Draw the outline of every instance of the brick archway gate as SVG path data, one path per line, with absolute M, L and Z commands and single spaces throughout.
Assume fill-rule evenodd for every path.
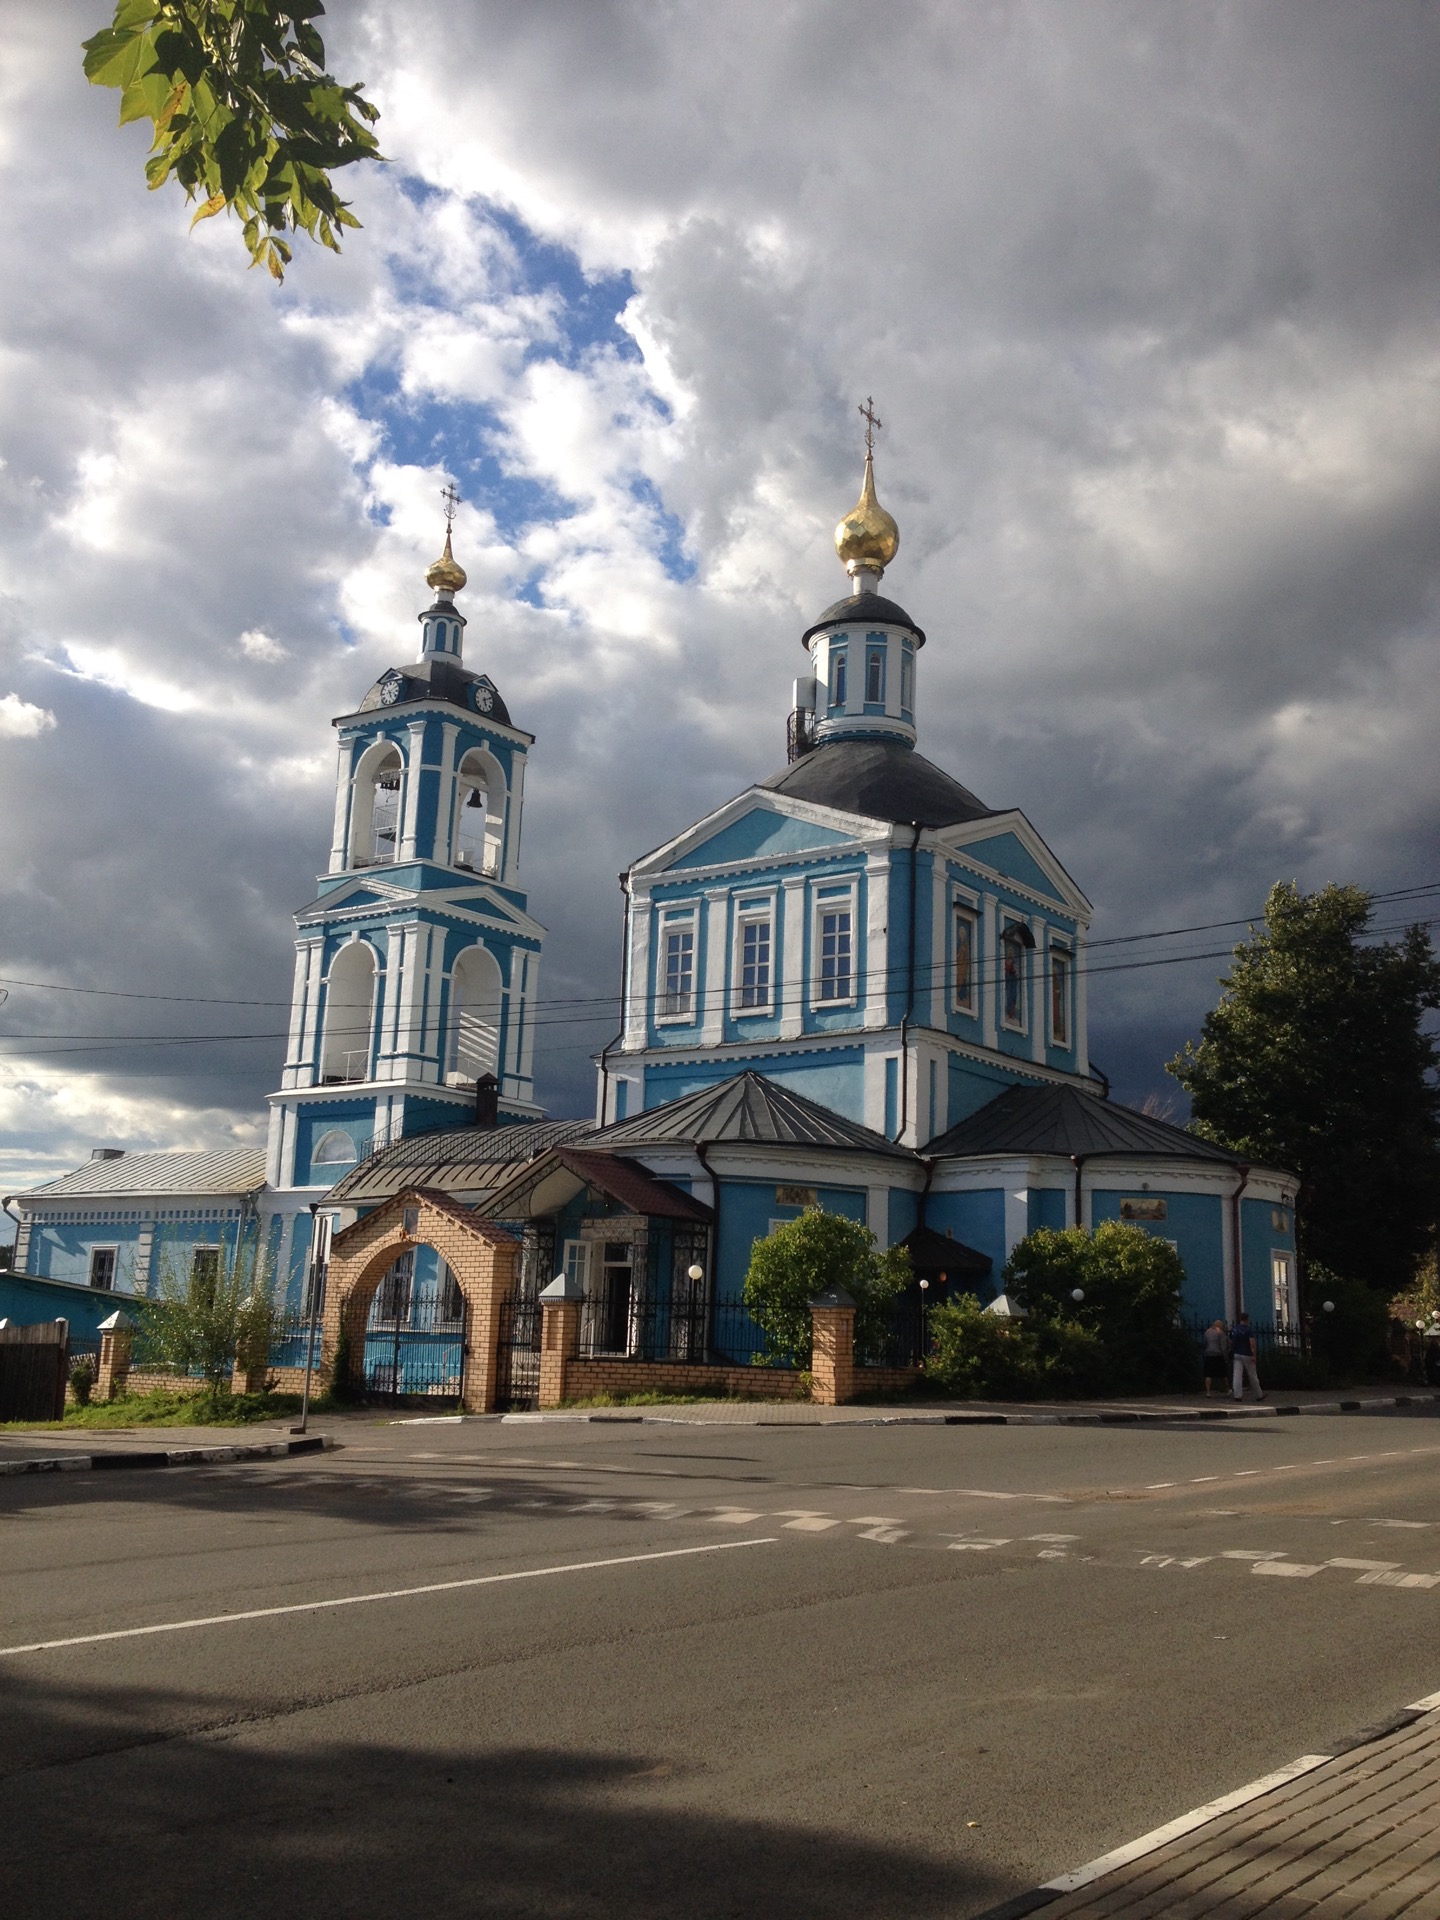
M 466 1304 L 460 1404 L 464 1411 L 493 1412 L 496 1403 L 501 1306 L 512 1295 L 521 1247 L 517 1239 L 439 1191 L 414 1187 L 399 1194 L 333 1237 L 326 1279 L 323 1316 L 322 1369 L 332 1381 L 344 1334 L 348 1378 L 336 1385 L 362 1390 L 366 1329 L 372 1300 L 386 1272 L 400 1256 L 423 1244 L 433 1249 L 449 1266 Z

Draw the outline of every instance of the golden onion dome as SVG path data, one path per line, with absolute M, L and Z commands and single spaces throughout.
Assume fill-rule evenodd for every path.
M 463 569 L 454 559 L 451 543 L 451 532 L 448 526 L 442 556 L 431 565 L 425 576 L 427 584 L 436 591 L 457 592 L 465 587 L 468 577 Z
M 875 493 L 872 455 L 867 451 L 860 502 L 838 524 L 835 531 L 836 552 L 852 577 L 862 571 L 882 572 L 898 552 L 899 532 L 897 522 L 879 503 Z

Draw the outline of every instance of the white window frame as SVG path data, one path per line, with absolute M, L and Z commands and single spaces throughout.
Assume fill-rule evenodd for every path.
M 561 1271 L 567 1282 L 576 1282 L 584 1290 L 588 1283 L 589 1267 L 589 1242 L 579 1238 L 571 1238 L 563 1241 L 561 1247 Z
M 828 651 L 826 692 L 827 712 L 842 712 L 848 709 L 848 645 L 843 638 L 839 644 L 832 642 Z M 837 678 L 839 682 L 840 697 L 836 699 Z
M 741 895 L 736 900 L 733 942 L 731 1012 L 733 1018 L 740 1019 L 773 1016 L 776 1011 L 777 967 L 777 922 L 776 897 L 773 892 L 763 895 Z M 744 999 L 744 944 L 746 927 L 764 925 L 768 930 L 768 974 L 764 1002 L 746 1006 Z
M 859 999 L 859 927 L 857 890 L 853 882 L 848 885 L 816 890 L 812 903 L 810 989 L 810 1005 L 813 1011 L 826 1011 L 857 1006 Z M 822 997 L 822 933 L 824 914 L 838 911 L 847 911 L 850 919 L 850 994 L 842 997 Z
M 950 1011 L 978 1018 L 981 1011 L 979 980 L 981 966 L 980 947 L 981 921 L 979 897 L 952 888 L 947 934 L 948 942 L 947 965 Z M 971 969 L 968 1001 L 959 998 L 956 976 L 956 960 L 958 943 L 955 937 L 956 924 L 962 914 L 971 925 Z
M 864 698 L 862 704 L 866 709 L 877 707 L 883 711 L 886 707 L 888 645 L 882 637 L 878 639 L 867 638 L 864 648 Z M 871 667 L 878 667 L 878 692 L 871 694 Z
M 87 1266 L 87 1283 L 93 1290 L 115 1292 L 119 1273 L 119 1244 L 112 1245 L 92 1245 L 89 1251 L 89 1260 Z M 111 1258 L 110 1277 L 107 1285 L 100 1285 L 94 1278 L 96 1260 L 98 1255 L 109 1254 Z
M 1073 948 L 1066 940 L 1053 940 L 1048 943 L 1046 977 L 1046 1015 L 1048 1044 L 1058 1050 L 1070 1050 L 1074 1044 L 1074 997 L 1075 957 Z M 1065 1033 L 1063 1038 L 1057 1033 L 1055 1023 L 1054 961 L 1057 956 L 1063 960 L 1068 970 L 1064 995 Z
M 913 645 L 903 642 L 901 648 L 899 709 L 902 717 L 907 714 L 913 716 L 916 663 Z
M 1273 1321 L 1277 1328 L 1283 1326 L 1290 1329 L 1295 1323 L 1294 1302 L 1294 1279 L 1295 1259 L 1292 1249 L 1272 1247 L 1270 1256 L 1271 1264 L 1271 1296 Z M 1282 1313 L 1278 1286 L 1279 1270 L 1283 1267 L 1285 1283 L 1285 1299 Z
M 1005 960 L 1009 934 L 1012 929 L 1029 928 L 1023 918 L 1002 908 L 998 944 L 998 956 L 997 979 L 999 1024 L 1004 1031 L 1021 1034 L 1029 1032 L 1029 1004 L 1032 985 L 1031 970 L 1025 963 L 1023 957 L 1034 950 L 1022 941 L 1016 943 L 1022 956 L 1022 973 L 1019 1018 L 1013 1020 L 1006 1012 Z
M 698 911 L 692 906 L 682 910 L 661 911 L 658 923 L 655 993 L 655 1021 L 657 1025 L 690 1026 L 695 1024 L 699 1013 L 700 948 Z M 689 934 L 691 939 L 690 1006 L 687 1011 L 665 1012 L 668 999 L 668 941 L 671 934 Z

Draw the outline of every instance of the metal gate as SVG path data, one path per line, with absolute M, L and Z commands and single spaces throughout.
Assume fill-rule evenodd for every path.
M 363 1378 L 366 1396 L 396 1403 L 420 1398 L 429 1403 L 461 1400 L 468 1319 L 465 1300 L 446 1267 L 441 1269 L 438 1286 L 421 1291 L 412 1285 L 413 1256 L 406 1254 L 386 1274 L 372 1302 L 364 1339 Z
M 538 1299 L 512 1299 L 502 1303 L 500 1311 L 497 1380 L 497 1404 L 502 1409 L 534 1407 L 538 1405 L 542 1311 Z

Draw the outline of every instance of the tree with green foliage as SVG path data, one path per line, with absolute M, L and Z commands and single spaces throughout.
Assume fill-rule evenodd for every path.
M 1304 1183 L 1297 1223 L 1302 1264 L 1317 1262 L 1388 1295 L 1405 1291 L 1434 1238 L 1440 1156 L 1440 1091 L 1436 1087 L 1437 1041 L 1424 1027 L 1425 1014 L 1440 1005 L 1440 963 L 1423 928 L 1411 925 L 1398 941 L 1376 942 L 1370 932 L 1374 904 L 1361 888 L 1331 885 L 1309 895 L 1280 882 L 1267 898 L 1264 926 L 1236 948 L 1221 1001 L 1205 1019 L 1199 1044 L 1189 1042 L 1168 1069 L 1191 1096 L 1194 1131 L 1244 1158 L 1292 1169 Z
M 976 1295 L 964 1294 L 935 1307 L 929 1321 L 930 1350 L 924 1365 L 925 1384 L 958 1397 L 1010 1400 L 1074 1397 L 1103 1391 L 1112 1384 L 1109 1358 L 1099 1336 L 1070 1317 L 1009 1319 L 986 1312 Z
M 317 0 L 118 0 L 112 24 L 84 43 L 86 76 L 92 83 L 121 89 L 120 123 L 149 118 L 154 138 L 145 173 L 152 191 L 173 177 L 200 206 L 190 225 L 228 209 L 238 215 L 253 265 L 264 264 L 278 282 L 293 257 L 284 233 L 301 231 L 338 253 L 340 229 L 360 224 L 334 190 L 330 172 L 363 159 L 382 159 L 371 128 L 379 111 L 363 97 L 361 85 L 342 86 L 324 70 L 324 43 L 312 22 L 326 10 Z
M 765 1333 L 770 1357 L 785 1364 L 808 1366 L 811 1352 L 810 1301 L 829 1287 L 842 1287 L 856 1302 L 856 1351 L 882 1343 L 892 1303 L 912 1280 L 909 1252 L 899 1245 L 879 1252 L 874 1233 L 857 1221 L 813 1207 L 754 1243 L 743 1289 L 744 1303 Z
M 198 1263 L 192 1258 L 187 1272 L 166 1249 L 160 1258 L 157 1294 L 137 1302 L 137 1357 L 188 1375 L 200 1373 L 211 1401 L 228 1394 L 234 1363 L 263 1365 L 268 1356 L 277 1316 L 271 1264 L 253 1229 L 235 1250 L 217 1246 L 215 1262 Z
M 1093 1229 L 1037 1229 L 1017 1244 L 1004 1267 L 1003 1286 L 1032 1315 L 1049 1321 L 1069 1320 L 1095 1335 L 1105 1353 L 1110 1386 L 1125 1391 L 1157 1390 L 1191 1384 L 1196 1368 L 1193 1346 L 1179 1325 L 1186 1269 L 1172 1246 L 1139 1226 L 1111 1221 Z

